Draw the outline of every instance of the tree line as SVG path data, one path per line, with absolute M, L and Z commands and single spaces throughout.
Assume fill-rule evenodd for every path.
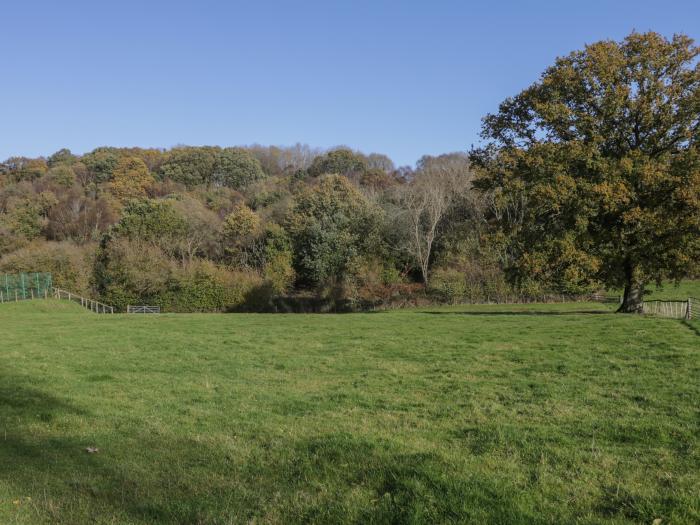
M 13 157 L 0 164 L 0 272 L 51 271 L 57 284 L 123 309 L 128 304 L 155 304 L 172 311 L 350 309 L 433 301 L 450 302 L 500 300 L 556 294 L 579 295 L 603 288 L 624 288 L 623 311 L 638 311 L 646 283 L 680 279 L 698 272 L 700 253 L 700 73 L 697 47 L 689 37 L 634 33 L 620 42 L 602 41 L 558 59 L 534 84 L 501 104 L 497 113 L 484 117 L 481 146 L 469 151 L 422 157 L 414 168 L 396 167 L 388 156 L 340 147 L 324 151 L 306 146 L 188 147 L 158 149 L 102 147 L 80 156 L 64 149 L 44 158 Z

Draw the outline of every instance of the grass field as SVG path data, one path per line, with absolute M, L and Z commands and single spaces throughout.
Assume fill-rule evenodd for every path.
M 671 283 L 665 283 L 659 287 L 652 283 L 647 285 L 644 296 L 645 300 L 686 300 L 689 298 L 694 298 L 700 302 L 700 279 L 694 280 L 684 280 L 677 284 Z M 607 295 L 611 298 L 619 298 L 623 292 L 622 288 L 615 290 L 609 290 Z
M 677 285 L 671 284 L 666 284 L 662 287 L 658 288 L 654 285 L 650 286 L 646 298 L 651 299 L 686 299 L 690 297 L 700 300 L 700 280 L 686 280 L 688 281 L 683 281 Z
M 347 315 L 223 315 L 97 316 L 68 303 L 29 301 L 0 307 L 0 523 L 388 523 L 653 523 L 700 523 L 700 323 L 612 314 L 593 304 L 468 307 Z

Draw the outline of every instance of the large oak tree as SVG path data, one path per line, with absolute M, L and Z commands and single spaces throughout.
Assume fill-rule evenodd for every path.
M 678 35 L 669 40 L 656 33 L 633 33 L 620 42 L 600 41 L 557 60 L 533 85 L 501 104 L 497 113 L 484 118 L 483 135 L 489 145 L 473 152 L 473 159 L 483 170 L 478 185 L 493 193 L 495 202 L 509 210 L 499 214 L 501 231 L 510 237 L 513 276 L 539 280 L 569 291 L 581 290 L 596 283 L 625 289 L 621 312 L 639 312 L 646 282 L 684 278 L 697 264 L 700 253 L 700 84 L 699 49 L 688 36 Z

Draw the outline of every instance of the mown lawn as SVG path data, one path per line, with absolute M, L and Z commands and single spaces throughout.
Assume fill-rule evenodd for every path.
M 653 523 L 699 523 L 700 519 L 700 329 L 697 323 L 611 314 L 594 305 L 481 306 L 368 314 L 330 315 L 225 315 L 97 316 L 66 303 L 30 301 L 0 307 L 0 523 L 422 523 Z

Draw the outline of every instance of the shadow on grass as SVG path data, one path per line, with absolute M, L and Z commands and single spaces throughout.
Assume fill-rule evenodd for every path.
M 286 439 L 255 432 L 245 452 L 212 439 L 173 435 L 175 428 L 154 435 L 144 431 L 110 428 L 98 415 L 39 389 L 23 385 L 25 378 L 13 377 L 4 372 L 0 374 L 0 424 L 7 433 L 0 447 L 0 480 L 16 497 L 31 496 L 33 503 L 27 510 L 30 521 L 77 523 L 196 523 L 200 524 L 266 522 L 293 523 L 425 523 L 476 522 L 541 524 L 546 520 L 519 507 L 509 482 L 463 472 L 435 453 L 405 453 L 395 442 L 370 441 L 342 432 Z M 71 432 L 70 422 L 76 417 L 95 422 L 95 436 Z M 84 447 L 108 441 L 102 431 L 117 441 L 96 454 L 87 454 Z M 97 439 L 97 443 L 86 443 L 86 439 Z M 138 448 L 128 444 L 138 440 Z

